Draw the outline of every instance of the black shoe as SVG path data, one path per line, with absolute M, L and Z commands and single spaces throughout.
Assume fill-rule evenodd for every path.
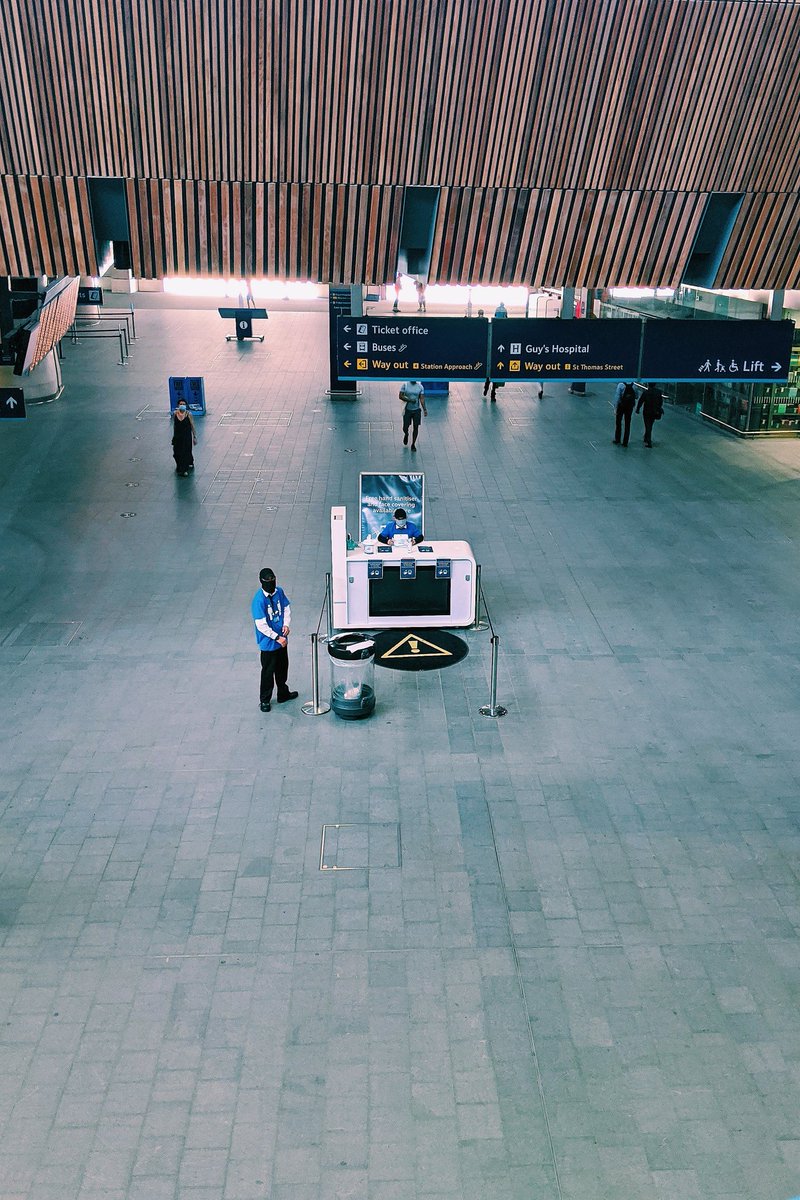
M 613 444 L 617 445 L 621 445 L 620 440 L 615 438 L 614 440 L 613 438 Z
M 648 441 L 644 442 L 644 444 L 645 448 L 653 448 L 653 446 L 652 442 Z
M 412 444 L 411 446 L 411 450 L 414 452 L 418 451 L 417 450 L 417 448 L 415 444 Z
M 271 705 L 269 701 L 261 701 L 260 706 L 260 710 L 263 712 L 271 712 Z
M 297 691 L 288 691 L 277 696 L 277 702 L 281 704 L 297 698 L 299 694 Z
M 621 443 L 621 444 L 623 448 L 627 448 L 628 444 L 629 443 L 625 441 Z
M 403 439 L 403 444 L 406 445 L 408 444 L 408 435 L 406 434 Z

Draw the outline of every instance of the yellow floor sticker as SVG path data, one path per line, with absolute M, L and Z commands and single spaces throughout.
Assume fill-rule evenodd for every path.
M 417 635 L 407 634 L 394 646 L 380 656 L 384 659 L 446 657 L 452 657 L 452 652 L 441 647 Z

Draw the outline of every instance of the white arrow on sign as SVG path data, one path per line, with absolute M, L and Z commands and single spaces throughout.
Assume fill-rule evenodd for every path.
M 8 397 L 5 404 L 13 410 L 17 405 L 17 400 L 13 397 Z
M 504 344 L 500 344 L 499 346 L 498 344 L 498 349 L 501 353 L 504 352 L 505 348 Z
M 350 343 L 345 343 L 343 348 L 348 351 L 352 348 Z
M 350 326 L 346 326 L 342 328 L 344 329 L 344 331 L 348 333 L 351 331 L 352 327 Z
M 771 368 L 775 371 L 780 370 L 782 365 L 781 363 L 773 363 Z

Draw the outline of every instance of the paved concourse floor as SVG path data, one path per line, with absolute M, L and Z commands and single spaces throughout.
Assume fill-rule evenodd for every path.
M 652 451 L 643 448 L 640 416 L 627 450 L 612 445 L 611 385 L 572 398 L 563 385 L 505 387 L 492 405 L 472 383 L 430 402 L 416 456 L 403 448 L 397 384 L 366 385 L 358 402 L 327 399 L 327 315 L 273 312 L 264 345 L 228 343 L 213 311 L 141 309 L 130 367 L 118 368 L 111 340 L 65 347 L 63 397 L 0 429 L 0 1197 L 13 1200 L 786 1200 L 800 1193 L 800 710 L 799 706 L 800 442 L 732 440 L 668 408 Z M 300 713 L 310 694 L 309 640 L 322 608 L 331 505 L 346 502 L 354 532 L 358 471 L 410 468 L 426 472 L 428 536 L 473 544 L 501 648 L 497 694 L 509 715 L 489 719 L 489 634 L 468 632 L 469 657 L 443 673 L 376 672 L 377 713 L 362 724 Z M 261 566 L 272 566 L 293 603 L 290 682 L 301 699 L 261 714 L 250 602 Z M 192 479 L 175 477 L 169 441 L 167 376 L 204 375 L 208 398 Z M 326 849 L 328 870 L 320 870 L 322 826 L 339 824 Z

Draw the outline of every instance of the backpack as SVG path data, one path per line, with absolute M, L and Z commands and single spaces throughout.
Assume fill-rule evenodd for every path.
M 621 401 L 628 403 L 635 402 L 636 396 L 632 383 L 626 383 L 621 396 Z

